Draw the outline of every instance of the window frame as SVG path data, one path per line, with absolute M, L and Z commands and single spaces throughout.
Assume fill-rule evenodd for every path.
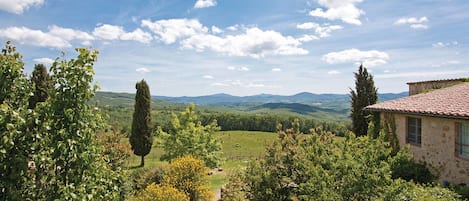
M 422 120 L 421 118 L 411 117 L 407 117 L 406 120 L 406 143 L 416 146 L 417 146 L 421 147 L 422 141 Z M 409 138 L 412 136 L 414 138 Z M 410 124 L 413 123 L 412 125 Z
M 469 123 L 463 122 L 456 122 L 455 128 L 456 134 L 455 146 L 456 156 L 463 159 L 469 160 L 469 153 L 466 155 L 462 153 L 462 147 L 465 146 L 469 147 L 469 144 L 463 144 L 461 141 L 461 134 L 462 136 L 461 128 L 463 124 L 468 124 L 469 126 Z

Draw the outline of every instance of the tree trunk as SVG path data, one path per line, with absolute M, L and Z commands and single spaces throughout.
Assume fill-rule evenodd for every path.
M 143 156 L 142 154 L 141 159 L 140 167 L 144 167 L 144 154 Z

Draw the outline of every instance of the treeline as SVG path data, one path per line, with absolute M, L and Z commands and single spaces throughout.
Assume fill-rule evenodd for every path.
M 218 112 L 214 112 L 203 110 L 197 110 L 196 113 L 203 125 L 207 125 L 214 120 L 216 120 L 222 131 L 238 130 L 253 131 L 274 132 L 278 131 L 276 127 L 278 123 L 282 124 L 283 129 L 289 128 L 294 119 L 298 118 L 300 122 L 300 132 L 307 134 L 312 133 L 311 129 L 315 128 L 314 132 L 319 133 L 322 131 L 330 132 L 339 136 L 344 136 L 344 134 L 351 130 L 351 122 L 343 122 L 321 121 L 313 118 L 309 118 L 293 116 L 285 116 L 273 114 L 254 114 L 240 113 Z M 102 111 L 109 126 L 113 129 L 122 133 L 128 133 L 130 130 L 130 121 L 133 108 L 120 106 L 105 106 Z M 153 109 L 152 114 L 153 128 L 156 129 L 160 127 L 163 131 L 168 132 L 170 128 L 172 113 L 176 113 L 182 111 L 182 109 L 174 108 L 166 109 Z
M 282 124 L 284 130 L 291 127 L 291 123 L 296 119 L 299 119 L 300 127 L 300 132 L 305 134 L 323 131 L 330 132 L 339 136 L 344 136 L 350 129 L 350 123 L 344 122 L 333 122 L 319 121 L 312 118 L 300 118 L 293 116 L 285 116 L 265 114 L 247 114 L 225 113 L 201 113 L 201 120 L 204 125 L 216 120 L 222 131 L 237 130 L 256 131 L 273 132 L 277 132 L 277 124 Z M 310 129 L 316 129 L 313 131 Z

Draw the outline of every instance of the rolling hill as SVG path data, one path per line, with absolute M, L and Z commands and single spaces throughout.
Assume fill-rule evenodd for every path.
M 227 94 L 218 94 L 203 96 L 187 97 L 189 96 L 178 97 L 154 96 L 156 99 L 169 101 L 179 103 L 194 103 L 200 105 L 238 105 L 246 103 L 257 103 L 261 104 L 268 103 L 298 103 L 310 105 L 315 105 L 327 103 L 345 103 L 349 104 L 350 99 L 348 94 L 318 94 L 303 92 L 290 96 L 276 95 L 266 94 L 262 94 L 250 96 L 234 96 Z M 380 101 L 383 101 L 395 99 L 407 96 L 407 92 L 403 92 L 399 93 L 384 93 L 378 95 Z
M 234 96 L 226 94 L 217 94 L 205 96 L 189 97 L 185 96 L 181 97 L 153 96 L 153 108 L 160 110 L 171 111 L 180 111 L 189 103 L 196 103 L 198 109 L 207 112 L 247 113 L 254 114 L 272 114 L 290 116 L 296 116 L 313 117 L 318 119 L 340 121 L 348 121 L 350 102 L 348 94 L 316 94 L 304 92 L 290 96 L 263 94 L 251 96 Z M 98 102 L 100 106 L 115 106 L 125 108 L 130 111 L 133 109 L 135 95 L 129 93 L 97 92 L 93 103 Z M 379 94 L 379 100 L 382 101 L 394 99 L 407 96 L 407 92 L 394 94 L 390 93 L 383 94 Z

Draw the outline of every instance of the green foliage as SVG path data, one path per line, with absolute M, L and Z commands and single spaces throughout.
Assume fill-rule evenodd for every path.
M 399 201 L 403 200 L 414 201 L 455 201 L 460 200 L 460 196 L 453 192 L 448 189 L 443 188 L 438 186 L 432 186 L 415 184 L 412 182 L 407 182 L 400 179 L 396 179 L 392 183 L 378 200 L 389 201 Z
M 180 191 L 175 188 L 168 186 L 153 183 L 146 187 L 144 191 L 140 192 L 136 195 L 130 199 L 127 200 L 129 201 L 189 201 L 189 197 L 187 195 Z
M 201 120 L 203 124 L 207 124 L 212 121 L 216 120 L 222 131 L 239 130 L 253 131 L 276 132 L 277 123 L 284 125 L 283 129 L 296 119 L 299 119 L 300 125 L 300 129 L 302 133 L 309 133 L 310 128 L 321 128 L 321 130 L 333 132 L 335 134 L 341 136 L 345 135 L 349 130 L 348 125 L 346 122 L 319 121 L 315 119 L 311 118 L 300 118 L 293 116 L 280 115 L 266 114 L 252 114 L 230 113 L 201 113 Z
M 103 159 L 105 160 L 112 170 L 123 170 L 123 166 L 126 161 L 131 155 L 131 151 L 130 146 L 126 143 L 122 143 L 121 140 L 124 136 L 115 132 L 110 132 L 108 133 L 101 133 L 97 139 L 102 148 Z
M 380 116 L 379 112 L 374 112 L 374 113 L 368 116 L 368 121 L 367 134 L 370 138 L 374 138 L 374 139 L 379 137 L 381 130 L 381 123 Z
M 195 106 L 191 103 L 179 117 L 173 114 L 173 117 L 171 123 L 171 127 L 167 133 L 159 129 L 158 133 L 163 140 L 163 148 L 165 152 L 161 158 L 161 160 L 165 160 L 169 161 L 175 158 L 187 155 L 191 155 L 203 159 L 207 166 L 213 168 L 220 164 L 221 160 L 220 158 L 221 148 L 219 140 L 214 136 L 215 132 L 219 130 L 219 128 L 216 121 L 213 121 L 209 124 L 204 126 L 198 119 L 198 117 L 195 113 Z
M 246 191 L 247 187 L 245 183 L 244 182 L 245 179 L 243 174 L 238 170 L 238 171 L 231 173 L 228 177 L 228 181 L 226 185 L 221 189 L 221 200 L 228 201 L 243 201 L 247 200 L 247 196 Z
M 43 64 L 36 64 L 32 73 L 31 82 L 33 90 L 33 95 L 29 97 L 29 108 L 33 109 L 35 108 L 37 103 L 40 102 L 44 102 L 47 100 L 49 91 L 52 88 L 49 75 L 46 68 Z
M 45 169 L 37 169 L 37 181 L 52 181 L 43 185 L 48 186 L 40 192 L 47 198 L 70 200 L 77 199 L 109 199 L 119 195 L 114 189 L 119 185 L 114 181 L 119 178 L 115 173 L 107 169 L 105 163 L 101 160 L 99 147 L 94 138 L 95 132 L 103 128 L 103 123 L 99 114 L 88 104 L 98 87 L 92 84 L 94 72 L 93 65 L 97 58 L 98 52 L 85 49 L 77 48 L 78 55 L 76 59 L 64 60 L 54 63 L 51 68 L 52 75 L 51 80 L 55 87 L 44 107 L 38 108 L 47 114 L 48 121 L 40 124 L 41 128 L 46 129 L 49 134 L 42 139 L 48 144 L 41 152 L 41 156 L 35 157 L 36 165 Z M 43 162 L 42 157 L 50 155 L 50 161 Z M 95 178 L 103 178 L 98 180 Z
M 164 175 L 164 168 L 166 168 L 162 166 L 158 166 L 156 167 L 139 169 L 135 170 L 131 173 L 130 177 L 131 181 L 132 179 L 133 185 L 132 189 L 135 191 L 140 191 L 144 189 L 149 185 L 152 183 L 154 183 L 158 184 L 162 183 Z
M 373 76 L 368 73 L 367 69 L 360 65 L 358 72 L 354 73 L 355 77 L 355 89 L 350 89 L 351 105 L 352 130 L 357 136 L 366 135 L 369 121 L 366 117 L 372 113 L 363 110 L 365 106 L 371 105 L 376 103 L 378 98 L 377 93 L 377 89 L 374 85 Z M 380 116 L 375 115 L 377 119 Z
M 208 188 L 206 176 L 208 172 L 208 168 L 205 168 L 204 161 L 195 158 L 191 156 L 183 156 L 174 159 L 169 166 L 166 171 L 163 180 L 163 185 L 170 186 L 175 188 L 189 196 L 191 201 L 209 201 L 213 198 L 213 194 Z
M 395 179 L 399 178 L 408 181 L 412 181 L 416 183 L 423 184 L 429 184 L 435 180 L 436 178 L 431 172 L 424 164 L 416 162 L 413 160 L 410 154 L 405 154 L 405 152 L 398 152 L 396 156 L 391 160 L 392 178 Z
M 4 198 L 12 200 L 21 200 L 21 191 L 24 187 L 24 182 L 27 181 L 28 169 L 28 163 L 29 155 L 32 151 L 32 143 L 34 139 L 28 131 L 27 133 L 28 121 L 32 113 L 27 110 L 27 99 L 23 98 L 30 93 L 30 88 L 23 70 L 23 66 L 22 55 L 16 51 L 15 47 L 10 45 L 10 42 L 8 41 L 0 56 L 0 148 L 0 183 L 0 198 Z
M 16 109 L 22 106 L 27 99 L 23 98 L 28 96 L 30 91 L 25 74 L 23 72 L 23 66 L 22 55 L 16 51 L 15 47 L 10 45 L 10 41 L 7 41 L 4 49 L 2 49 L 2 53 L 0 56 L 0 103 L 8 103 L 11 107 Z
M 461 184 L 457 185 L 450 185 L 450 189 L 455 192 L 459 194 L 463 199 L 468 200 L 469 200 L 469 186 L 466 184 Z
M 392 149 L 392 151 L 394 154 L 398 152 L 400 148 L 399 143 L 399 141 L 397 137 L 396 128 L 396 124 L 394 115 L 389 113 L 385 113 L 384 116 L 384 118 L 382 124 L 382 128 L 385 135 L 385 140 L 389 142 Z
M 75 60 L 55 62 L 51 68 L 53 74 L 51 78 L 54 88 L 46 102 L 39 104 L 32 110 L 28 110 L 29 103 L 24 94 L 30 94 L 30 88 L 22 72 L 21 54 L 15 52 L 15 48 L 8 44 L 0 59 L 4 79 L 1 79 L 2 89 L 0 96 L 3 102 L 0 109 L 1 139 L 0 151 L 1 177 L 0 186 L 3 199 L 10 200 L 108 200 L 116 199 L 119 195 L 118 189 L 121 177 L 109 169 L 99 155 L 100 150 L 94 139 L 94 133 L 102 127 L 102 120 L 93 108 L 86 104 L 92 97 L 97 87 L 91 85 L 93 78 L 93 65 L 97 57 L 97 51 L 92 52 L 86 49 L 77 49 L 79 55 Z M 4 86 L 9 86 L 7 91 Z
M 141 156 L 141 162 L 140 166 L 144 167 L 144 157 L 149 154 L 153 143 L 151 125 L 151 98 L 149 88 L 147 83 L 143 80 L 136 84 L 137 92 L 135 98 L 135 106 L 133 116 L 132 127 L 130 136 L 129 140 L 133 151 L 135 155 Z
M 245 173 L 240 177 L 244 179 L 246 194 L 249 200 L 406 200 L 404 199 L 394 199 L 396 195 L 413 199 L 422 196 L 429 199 L 442 200 L 446 199 L 453 200 L 457 197 L 454 193 L 438 187 L 419 186 L 412 183 L 391 178 L 391 165 L 393 160 L 392 149 L 382 138 L 372 139 L 367 136 L 357 137 L 350 133 L 342 140 L 334 140 L 333 135 L 326 133 L 304 137 L 292 130 L 288 132 L 280 132 L 278 141 L 271 146 L 267 147 L 267 152 L 265 158 L 258 161 L 252 161 L 248 166 Z M 426 189 L 435 193 L 425 193 Z

